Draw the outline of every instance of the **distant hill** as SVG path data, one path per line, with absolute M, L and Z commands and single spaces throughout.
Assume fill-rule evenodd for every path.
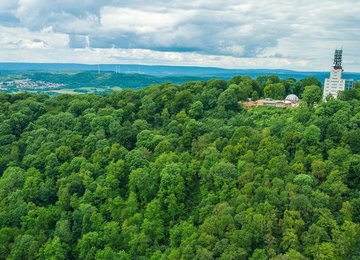
M 215 77 L 224 78 L 230 78 L 236 75 L 247 75 L 253 78 L 264 75 L 277 75 L 281 78 L 291 78 L 300 79 L 308 77 L 315 77 L 322 82 L 329 74 L 329 72 L 312 72 L 296 71 L 281 69 L 230 69 L 207 67 L 181 66 L 161 66 L 141 65 L 123 64 L 119 65 L 113 64 L 91 65 L 67 63 L 0 63 L 0 71 L 82 71 L 98 71 L 98 67 L 103 72 L 116 71 L 116 65 L 122 74 L 139 74 L 160 77 L 164 77 L 168 76 L 175 77 L 182 77 L 207 78 Z M 360 80 L 360 73 L 356 73 L 344 72 L 344 78 L 352 78 L 356 80 Z
M 181 76 L 162 76 L 158 77 L 153 75 L 132 73 L 115 73 L 107 71 L 99 73 L 92 71 L 83 71 L 76 73 L 69 73 L 61 72 L 57 73 L 45 72 L 27 72 L 23 75 L 35 81 L 43 81 L 61 83 L 73 88 L 76 87 L 88 86 L 95 87 L 107 87 L 120 86 L 123 88 L 140 88 L 154 84 L 158 84 L 166 82 L 171 82 L 177 84 L 181 84 L 188 81 L 199 80 L 207 80 L 207 77 Z
M 9 81 L 19 79 L 29 79 L 34 82 L 49 82 L 61 84 L 66 88 L 93 87 L 99 88 L 108 87 L 113 87 L 118 86 L 122 88 L 140 88 L 154 84 L 159 84 L 167 82 L 171 82 L 177 84 L 181 84 L 188 81 L 201 80 L 206 80 L 211 77 L 181 76 L 178 75 L 174 76 L 156 76 L 147 74 L 127 73 L 116 73 L 109 71 L 104 71 L 100 73 L 93 71 L 77 71 L 73 72 L 65 71 L 8 71 L 4 70 L 0 72 L 0 81 Z

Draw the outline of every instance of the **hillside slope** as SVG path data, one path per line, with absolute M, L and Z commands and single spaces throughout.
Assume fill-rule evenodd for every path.
M 275 88 L 284 83 L 272 83 L 270 79 L 258 81 L 243 77 L 237 77 L 228 81 L 189 82 L 182 85 L 164 84 L 137 90 L 126 90 L 104 95 L 61 95 L 51 98 L 43 94 L 33 95 L 26 93 L 14 95 L 0 93 L 0 259 L 154 259 L 358 259 L 360 244 L 360 113 L 359 90 L 341 96 L 344 100 L 333 100 L 315 106 L 285 109 L 260 107 L 244 110 L 238 102 L 252 95 L 262 96 L 265 88 Z M 295 84 L 300 89 L 307 86 L 304 81 Z

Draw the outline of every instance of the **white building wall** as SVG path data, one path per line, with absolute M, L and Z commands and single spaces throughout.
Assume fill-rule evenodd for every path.
M 342 79 L 342 74 L 343 70 L 341 69 L 335 69 L 333 68 L 331 69 L 330 78 L 325 79 L 324 87 L 323 98 L 324 99 L 330 94 L 335 98 L 337 98 L 338 92 L 341 91 L 345 90 L 345 81 L 346 80 Z

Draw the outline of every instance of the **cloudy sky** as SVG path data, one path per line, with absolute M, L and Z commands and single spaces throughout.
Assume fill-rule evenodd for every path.
M 331 64 L 334 48 L 343 46 L 344 51 L 344 66 L 347 71 L 360 71 L 360 1 L 356 0 L 198 0 L 175 0 L 171 1 L 161 0 L 146 1 L 136 0 L 0 0 L 0 62 L 65 62 L 88 63 L 121 63 L 210 66 L 233 68 L 278 68 L 302 70 L 327 70 Z

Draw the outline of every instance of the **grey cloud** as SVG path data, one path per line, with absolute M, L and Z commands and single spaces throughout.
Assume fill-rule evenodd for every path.
M 253 21 L 254 13 L 240 13 L 225 11 L 196 10 L 191 16 L 170 28 L 153 33 L 122 32 L 121 30 L 111 30 L 105 33 L 100 30 L 90 34 L 90 42 L 92 47 L 109 47 L 114 46 L 122 48 L 141 48 L 164 51 L 194 51 L 206 54 L 216 54 L 246 57 L 252 57 L 257 55 L 270 46 L 275 46 L 280 38 L 291 34 L 290 28 L 286 25 L 271 23 L 264 24 L 260 21 Z M 254 26 L 250 30 L 245 27 L 250 23 Z
M 88 36 L 84 35 L 69 34 L 69 47 L 72 48 L 84 48 L 89 47 L 89 41 Z
M 7 42 L 7 45 L 16 47 L 21 48 L 42 48 L 48 46 L 48 44 L 44 41 L 40 39 L 34 39 L 30 40 L 26 40 L 10 41 Z
M 40 39 L 34 39 L 32 41 L 35 43 L 37 43 L 44 42 Z
M 275 32 L 269 27 L 255 23 L 257 29 L 245 35 L 240 31 L 234 29 L 251 22 L 252 18 L 257 16 L 257 12 L 253 10 L 248 12 L 238 12 L 235 7 L 238 6 L 238 1 L 228 1 L 225 7 L 221 1 L 210 1 L 196 0 L 191 2 L 179 1 L 158 1 L 150 3 L 143 1 L 97 1 L 91 0 L 79 1 L 75 4 L 70 0 L 56 0 L 52 1 L 42 0 L 30 0 L 24 1 L 20 0 L 16 9 L 13 10 L 15 20 L 31 30 L 40 30 L 47 27 L 52 27 L 54 31 L 69 34 L 69 48 L 82 48 L 86 46 L 83 35 L 88 35 L 91 48 L 110 48 L 114 47 L 125 48 L 136 48 L 160 51 L 191 52 L 249 57 L 255 56 L 267 47 L 276 45 L 282 34 Z M 170 14 L 174 13 L 180 17 L 185 16 L 184 20 L 176 22 L 164 30 L 149 32 L 130 32 L 121 28 L 109 30 L 101 26 L 101 11 L 106 5 L 115 8 L 127 8 L 142 11 L 149 14 Z M 189 11 L 193 11 L 190 16 L 185 13 Z M 262 17 L 265 18 L 269 15 L 263 13 Z M 134 21 L 142 17 L 133 17 Z M 261 34 L 257 35 L 260 30 Z
M 289 59 L 296 59 L 300 58 L 296 56 L 287 55 L 280 53 L 274 53 L 276 54 L 265 56 L 261 56 L 261 58 L 271 58 L 284 59 L 282 58 Z
M 335 40 L 333 32 L 337 32 L 343 38 L 347 37 L 359 41 L 360 35 L 357 24 L 359 24 L 358 12 L 360 8 L 359 3 L 349 0 L 345 0 L 341 2 L 333 0 L 320 0 L 315 2 L 310 0 L 288 1 L 268 0 L 246 1 L 230 0 L 226 1 L 214 0 L 173 1 L 161 0 L 154 1 L 128 0 L 84 0 L 80 1 L 68 0 L 23 0 L 15 1 L 3 0 L 0 11 L 6 15 L 0 18 L 0 24 L 6 26 L 22 26 L 35 31 L 39 31 L 50 26 L 54 32 L 69 34 L 69 48 L 83 48 L 87 47 L 98 48 L 146 49 L 167 52 L 194 52 L 202 54 L 221 55 L 240 57 L 296 58 L 293 54 L 266 53 L 269 49 L 277 47 L 282 39 L 296 39 L 305 38 Z M 107 19 L 119 19 L 119 23 L 112 24 L 111 29 L 104 25 L 104 20 L 108 10 L 122 9 L 124 13 L 116 13 Z M 167 19 L 163 23 L 155 22 L 156 18 Z M 135 14 L 142 14 L 147 17 L 130 16 Z M 130 18 L 120 19 L 127 14 Z
M 1 12 L 0 10 L 0 24 L 6 26 L 16 26 L 20 25 L 20 21 L 11 13 L 7 12 Z

